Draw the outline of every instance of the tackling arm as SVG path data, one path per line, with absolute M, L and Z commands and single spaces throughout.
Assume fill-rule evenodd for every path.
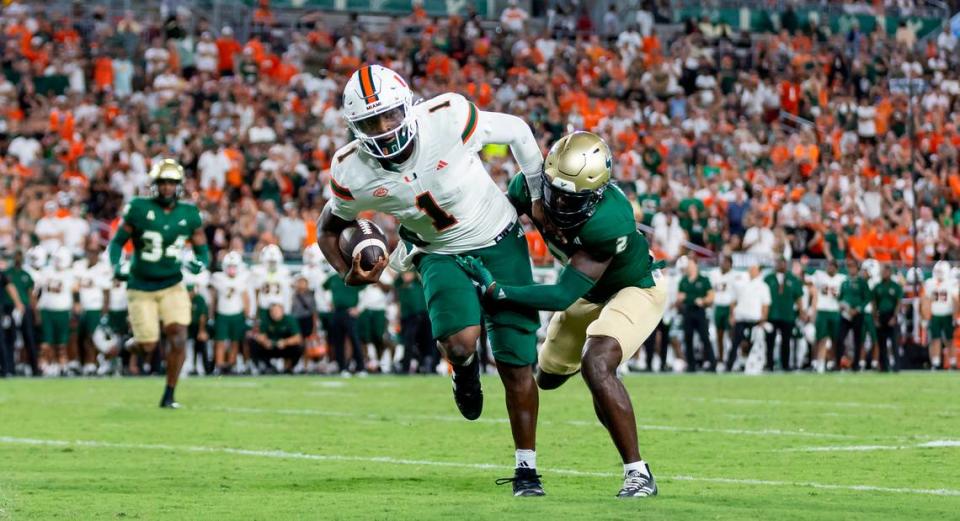
M 600 278 L 610 264 L 613 257 L 603 260 L 595 259 L 585 252 L 579 251 L 571 257 L 570 262 L 561 272 L 555 284 L 549 284 L 522 286 L 500 286 L 495 283 L 488 288 L 487 293 L 491 298 L 501 302 L 508 302 L 535 309 L 551 311 L 563 311 L 588 292 Z

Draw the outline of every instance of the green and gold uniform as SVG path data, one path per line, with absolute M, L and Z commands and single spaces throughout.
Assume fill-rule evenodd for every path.
M 134 252 L 132 257 L 128 282 L 128 290 L 149 291 L 161 290 L 175 285 L 182 280 L 181 256 L 185 245 L 196 229 L 202 227 L 202 220 L 198 208 L 191 204 L 178 201 L 172 209 L 168 211 L 151 198 L 133 198 L 123 211 L 123 223 L 134 229 L 131 238 L 134 245 Z
M 171 209 L 166 209 L 152 198 L 135 198 L 124 208 L 121 226 L 126 225 L 133 229 L 130 235 L 134 248 L 127 285 L 129 305 L 129 318 L 135 339 L 141 344 L 159 341 L 159 323 L 190 325 L 190 298 L 182 282 L 181 256 L 186 242 L 203 223 L 198 209 L 193 205 L 177 201 Z
M 565 266 L 556 284 L 515 286 L 492 273 L 497 283 L 495 298 L 500 301 L 533 309 L 560 311 L 554 315 L 548 328 L 546 340 L 539 356 L 540 367 L 548 373 L 567 375 L 579 370 L 582 349 L 588 335 L 613 337 L 620 345 L 624 361 L 633 356 L 659 322 L 665 309 L 666 289 L 653 276 L 657 268 L 650 253 L 647 239 L 637 231 L 633 208 L 621 189 L 611 184 L 604 190 L 602 198 L 589 218 L 575 233 L 564 241 L 548 233 L 543 236 L 552 254 L 563 263 L 576 253 L 582 251 L 599 260 L 611 259 L 610 264 L 598 280 L 594 281 L 570 265 Z M 520 213 L 531 214 L 532 204 L 524 175 L 516 175 L 509 185 L 508 197 Z

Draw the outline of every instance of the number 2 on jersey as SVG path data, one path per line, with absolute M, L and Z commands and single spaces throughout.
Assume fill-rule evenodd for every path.
M 424 213 L 431 219 L 436 230 L 441 231 L 445 230 L 458 223 L 458 219 L 441 209 L 431 192 L 427 191 L 420 194 L 415 199 L 417 208 Z

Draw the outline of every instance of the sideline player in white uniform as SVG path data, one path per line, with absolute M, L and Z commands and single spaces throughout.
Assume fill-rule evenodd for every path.
M 731 328 L 731 321 L 730 310 L 735 300 L 736 289 L 738 285 L 749 280 L 745 273 L 733 269 L 732 259 L 725 255 L 721 261 L 719 270 L 714 270 L 710 275 L 710 281 L 714 291 L 714 325 L 716 333 L 716 343 L 718 351 L 718 370 L 725 367 L 725 361 L 724 338 Z
M 928 321 L 929 347 L 929 354 L 932 370 L 941 369 L 941 349 L 946 346 L 945 356 L 948 363 L 952 362 L 955 356 L 954 337 L 954 326 L 955 316 L 960 307 L 960 291 L 955 280 L 951 280 L 949 263 L 945 261 L 939 261 L 934 266 L 932 278 L 924 282 L 923 290 L 923 316 Z
M 360 291 L 358 307 L 360 313 L 357 321 L 358 335 L 367 350 L 369 370 L 376 371 L 379 363 L 379 371 L 385 373 L 392 371 L 392 353 L 386 349 L 384 337 L 387 331 L 387 308 L 394 278 L 391 270 L 385 270 L 377 283 L 368 285 Z
M 102 325 L 107 325 L 106 303 L 113 276 L 112 268 L 108 259 L 101 255 L 101 250 L 95 238 L 87 241 L 86 248 L 87 257 L 75 263 L 73 269 L 78 280 L 81 314 L 78 321 L 79 325 L 77 337 L 78 348 L 82 354 L 83 370 L 83 375 L 92 375 L 96 373 L 96 360 L 98 352 L 93 342 L 93 336 L 96 328 Z
M 260 253 L 260 264 L 254 266 L 251 270 L 251 283 L 255 292 L 258 309 L 258 316 L 261 321 L 265 321 L 268 315 L 268 311 L 271 305 L 278 304 L 282 305 L 285 313 L 290 313 L 292 302 L 292 279 L 288 268 L 283 265 L 283 254 L 278 246 L 271 244 L 265 246 Z
M 454 254 L 469 254 L 480 258 L 497 279 L 506 284 L 527 285 L 533 282 L 526 242 L 514 207 L 484 168 L 478 154 L 485 144 L 508 144 L 528 183 L 537 221 L 544 222 L 539 179 L 543 162 L 542 152 L 526 122 L 511 115 L 481 111 L 460 94 L 446 93 L 413 106 L 413 93 L 398 73 L 378 65 L 369 65 L 355 72 L 344 88 L 343 113 L 356 139 L 335 153 L 331 168 L 333 197 L 321 215 L 319 244 L 325 257 L 349 285 L 363 285 L 377 281 L 388 260 L 382 259 L 370 272 L 360 268 L 358 255 L 351 266 L 341 258 L 338 244 L 340 233 L 355 221 L 362 210 L 376 210 L 398 218 L 403 242 L 391 255 L 390 266 L 397 272 L 409 271 L 415 265 L 422 278 L 434 337 L 454 369 L 454 399 L 463 417 L 474 420 L 483 412 L 477 351 L 482 309 L 472 282 L 455 261 Z M 500 310 L 482 314 L 505 392 L 516 450 L 516 472 L 512 480 L 515 496 L 543 495 L 542 485 L 535 469 L 535 445 L 538 398 L 531 366 L 537 359 L 536 347 L 539 318 L 535 310 Z
M 841 287 L 846 279 L 844 275 L 838 273 L 836 261 L 828 261 L 826 272 L 819 270 L 811 276 L 812 292 L 812 308 L 816 314 L 816 335 L 817 347 L 816 360 L 814 369 L 823 373 L 827 368 L 826 362 L 827 352 L 827 341 L 829 340 L 833 349 L 842 349 L 839 343 L 840 324 L 841 320 L 839 298 Z
M 42 336 L 41 355 L 45 365 L 42 372 L 46 376 L 57 376 L 66 372 L 68 365 L 67 346 L 71 330 L 70 325 L 70 315 L 75 306 L 74 293 L 77 288 L 76 278 L 72 269 L 73 255 L 67 247 L 60 247 L 52 254 L 52 261 L 39 275 L 37 285 L 42 291 L 38 304 Z
M 250 302 L 248 288 L 249 275 L 243 265 L 243 259 L 239 252 L 231 251 L 225 255 L 222 263 L 223 271 L 213 273 L 211 278 L 212 300 L 211 309 L 215 311 L 214 330 L 214 338 L 215 374 L 230 372 L 236 365 L 239 346 L 244 345 L 247 326 L 247 318 L 250 313 Z M 229 353 L 227 346 L 229 341 Z

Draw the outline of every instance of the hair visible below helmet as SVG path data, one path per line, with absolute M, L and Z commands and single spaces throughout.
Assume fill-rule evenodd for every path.
M 343 94 L 343 114 L 351 130 L 361 142 L 368 153 L 377 158 L 390 158 L 403 152 L 412 142 L 417 130 L 416 122 L 412 112 L 412 93 L 407 84 L 396 72 L 379 65 L 367 65 L 354 72 L 346 84 Z M 390 128 L 383 129 L 381 123 L 386 118 L 391 124 Z
M 56 269 L 61 270 L 68 269 L 73 263 L 74 258 L 72 252 L 67 247 L 60 247 L 53 253 L 53 265 Z
M 939 281 L 945 281 L 949 277 L 951 268 L 949 262 L 940 260 L 934 265 L 933 272 L 934 277 Z
M 158 200 L 163 205 L 168 205 L 181 196 L 183 190 L 182 186 L 185 176 L 183 167 L 175 160 L 170 158 L 164 158 L 152 166 L 149 172 L 149 176 L 151 180 L 151 186 L 152 196 Z M 172 199 L 161 197 L 157 184 L 162 181 L 169 181 L 177 183 L 176 196 Z
M 260 255 L 260 260 L 267 268 L 271 272 L 276 271 L 283 262 L 283 256 L 282 252 L 278 246 L 273 244 L 269 244 L 262 249 Z
M 542 174 L 543 202 L 548 217 L 559 229 L 570 229 L 581 225 L 592 216 L 601 200 L 611 178 L 612 154 L 603 139 L 596 135 L 588 132 L 575 132 L 559 139 L 551 148 L 544 161 Z

